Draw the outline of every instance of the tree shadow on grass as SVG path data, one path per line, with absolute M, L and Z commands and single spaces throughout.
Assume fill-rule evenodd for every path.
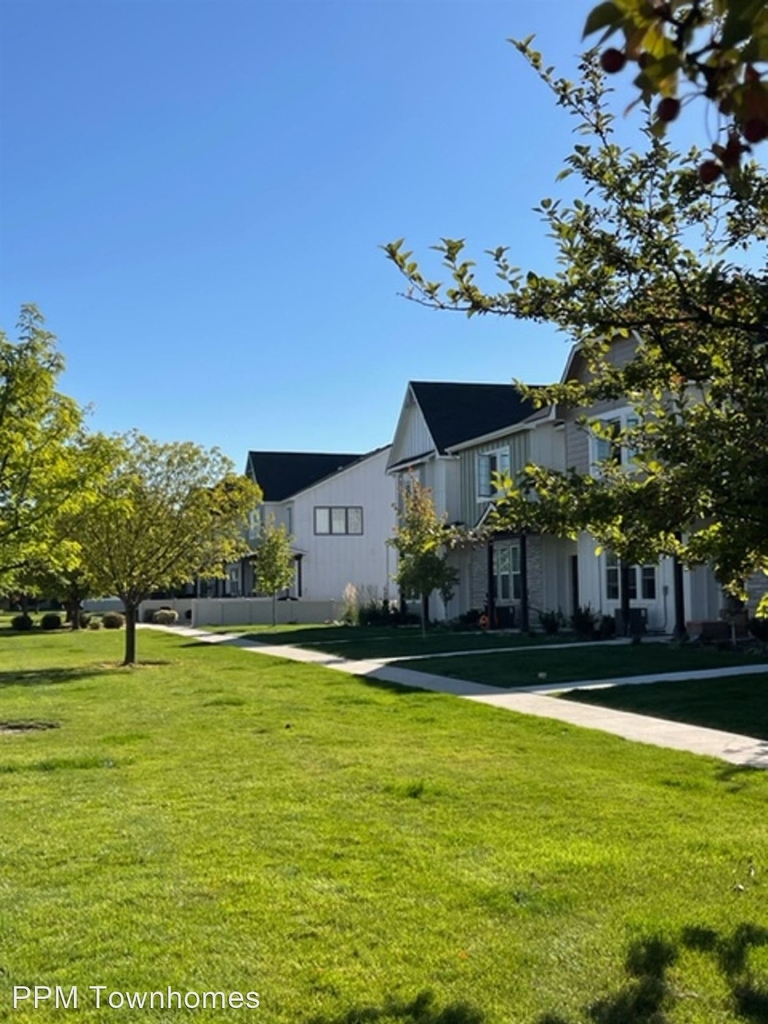
M 742 923 L 729 935 L 720 935 L 712 929 L 698 926 L 684 927 L 676 943 L 659 936 L 647 937 L 633 943 L 628 950 L 625 965 L 627 980 L 619 991 L 586 1006 L 584 1012 L 594 1024 L 670 1024 L 674 1007 L 687 995 L 678 990 L 668 977 L 669 971 L 678 961 L 682 952 L 689 950 L 709 955 L 715 963 L 729 990 L 740 1019 L 756 1024 L 765 1024 L 768 1019 L 768 990 L 755 980 L 750 968 L 749 955 L 751 950 L 768 944 L 768 928 L 750 923 Z M 536 1024 L 573 1024 L 568 1018 L 549 1013 L 537 1018 Z
M 746 764 L 739 765 L 726 763 L 716 769 L 714 774 L 715 780 L 729 784 L 731 789 L 735 791 L 744 788 L 749 778 L 759 775 L 765 775 L 766 765 Z M 768 740 L 763 745 L 768 759 Z
M 440 1008 L 436 1003 L 432 993 L 426 990 L 419 993 L 413 1000 L 407 1001 L 389 996 L 381 1006 L 365 1006 L 355 1007 L 333 1017 L 323 1016 L 315 1016 L 307 1020 L 305 1024 L 377 1024 L 377 1022 L 398 1022 L 398 1024 L 483 1024 L 486 1018 L 483 1012 L 465 1002 L 451 1003 Z
M 57 668 L 49 668 L 34 670 L 9 670 L 0 672 L 0 688 L 16 686 L 34 687 L 38 686 L 59 685 L 74 682 L 97 675 L 103 675 L 105 671 L 104 666 L 93 666 L 89 667 Z

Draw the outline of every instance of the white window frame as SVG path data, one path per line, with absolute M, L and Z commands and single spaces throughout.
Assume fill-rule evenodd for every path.
M 612 460 L 615 464 L 628 469 L 632 467 L 632 461 L 637 453 L 635 449 L 623 444 L 596 435 L 590 429 L 590 463 L 593 476 L 599 476 L 601 472 L 601 465 L 607 461 Z M 635 409 L 625 407 L 620 409 L 612 410 L 593 420 L 608 428 L 615 426 L 616 434 L 635 427 L 641 421 Z
M 314 506 L 313 513 L 313 531 L 315 536 L 362 536 L 364 532 L 364 515 L 362 506 Z M 318 518 L 324 519 L 328 529 L 318 529 Z M 351 529 L 352 519 L 356 519 L 359 524 L 359 529 Z M 351 517 L 351 512 L 356 514 Z
M 509 475 L 511 463 L 509 446 L 503 446 L 498 448 L 476 453 L 476 480 L 477 500 L 482 502 L 492 500 L 498 492 L 493 484 L 493 473 L 497 472 L 503 475 Z
M 649 602 L 657 600 L 658 588 L 658 566 L 653 563 L 645 563 L 641 565 L 630 565 L 629 570 L 629 598 L 631 602 Z M 613 552 L 607 552 L 605 560 L 605 585 L 606 601 L 621 601 L 621 562 Z
M 497 605 L 508 605 L 520 600 L 522 596 L 521 562 L 520 547 L 519 543 L 502 543 L 494 544 L 493 555 L 493 580 L 494 600 Z

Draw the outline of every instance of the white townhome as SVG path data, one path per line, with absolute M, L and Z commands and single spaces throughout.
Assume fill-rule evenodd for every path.
M 390 446 L 386 446 L 365 454 L 257 451 L 249 452 L 245 473 L 262 488 L 263 501 L 251 525 L 250 536 L 256 551 L 260 526 L 274 515 L 275 522 L 284 524 L 293 538 L 295 569 L 294 579 L 287 596 L 308 601 L 341 601 L 347 584 L 353 583 L 364 599 L 394 596 L 391 574 L 393 567 L 393 552 L 388 544 L 395 522 L 395 484 L 385 471 Z M 231 593 L 246 595 L 253 592 L 253 568 L 248 559 L 229 569 Z

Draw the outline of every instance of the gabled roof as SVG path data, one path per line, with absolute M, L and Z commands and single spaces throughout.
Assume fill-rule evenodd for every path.
M 264 501 L 273 502 L 282 501 L 300 491 L 356 461 L 367 456 L 357 453 L 352 454 L 261 451 L 250 451 L 248 455 L 246 471 L 261 487 Z
M 412 381 L 410 387 L 422 413 L 439 454 L 445 454 L 447 449 L 462 442 L 485 435 L 518 423 L 534 412 L 533 404 L 521 397 L 515 386 L 511 384 L 456 383 Z

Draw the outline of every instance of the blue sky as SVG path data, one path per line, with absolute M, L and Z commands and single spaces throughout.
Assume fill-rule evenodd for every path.
M 583 21 L 594 0 L 311 0 L 89 0 L 4 0 L 0 14 L 2 226 L 0 324 L 12 336 L 21 302 L 40 306 L 68 361 L 61 389 L 94 407 L 90 426 L 110 432 L 137 427 L 154 438 L 217 445 L 242 465 L 247 448 L 363 451 L 390 440 L 408 379 L 542 382 L 560 376 L 568 344 L 548 328 L 427 311 L 399 297 L 400 279 L 377 246 L 404 234 L 419 255 L 441 236 L 465 237 L 473 251 L 509 243 L 516 264 L 551 271 L 553 251 L 532 205 L 558 188 L 553 182 L 571 145 L 571 123 L 506 39 L 535 33 L 548 62 L 573 78 Z

